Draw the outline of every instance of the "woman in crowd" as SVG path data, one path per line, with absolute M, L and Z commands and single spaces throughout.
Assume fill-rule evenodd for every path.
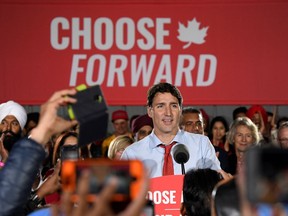
M 112 160 L 119 160 L 123 152 L 127 146 L 131 145 L 134 141 L 132 138 L 126 135 L 122 135 L 113 139 L 110 144 L 108 150 L 108 158 L 110 158 Z
M 228 138 L 228 142 L 233 144 L 234 145 L 235 153 L 229 156 L 229 165 L 230 169 L 231 170 L 227 171 L 233 175 L 237 173 L 242 168 L 244 160 L 244 155 L 248 148 L 254 145 L 258 145 L 259 141 L 259 135 L 257 126 L 247 117 L 241 117 L 239 118 L 235 119 L 231 126 L 229 131 Z
M 220 148 L 228 152 L 229 151 L 229 147 L 225 146 L 226 138 L 226 133 L 228 132 L 229 128 L 228 124 L 225 118 L 221 116 L 217 116 L 212 119 L 209 130 L 209 134 L 208 135 L 212 144 L 215 146 Z

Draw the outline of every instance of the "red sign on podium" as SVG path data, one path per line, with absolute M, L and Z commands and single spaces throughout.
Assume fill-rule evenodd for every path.
M 173 175 L 169 176 L 166 176 L 154 178 L 151 179 L 150 184 L 150 189 L 148 193 L 148 198 L 154 202 L 155 206 L 155 216 L 177 216 L 181 215 L 180 212 L 180 208 L 182 200 L 182 192 L 183 180 L 184 176 L 182 175 Z

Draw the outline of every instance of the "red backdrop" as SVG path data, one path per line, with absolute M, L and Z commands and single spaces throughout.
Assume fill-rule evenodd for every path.
M 209 105 L 214 104 L 288 104 L 287 90 L 288 46 L 288 3 L 284 1 L 255 1 L 251 0 L 233 1 L 161 1 L 157 3 L 153 1 L 100 1 L 40 1 L 1 1 L 0 2 L 0 72 L 1 78 L 0 93 L 0 102 L 12 99 L 23 104 L 40 104 L 48 98 L 53 91 L 85 83 L 89 85 L 100 84 L 109 105 L 143 105 L 146 101 L 146 94 L 148 87 L 160 81 L 168 81 L 178 86 L 183 95 L 185 104 Z

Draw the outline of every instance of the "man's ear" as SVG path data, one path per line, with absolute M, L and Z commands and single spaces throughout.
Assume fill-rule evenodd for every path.
M 150 118 L 152 118 L 152 111 L 153 113 L 152 107 L 148 106 L 147 107 L 147 113 Z
M 183 202 L 182 201 L 180 208 L 180 212 L 182 216 L 186 216 L 186 209 Z

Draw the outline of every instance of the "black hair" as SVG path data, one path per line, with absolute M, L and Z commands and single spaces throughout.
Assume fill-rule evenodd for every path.
M 196 108 L 192 107 L 185 107 L 187 108 L 183 108 L 182 113 L 183 114 L 190 113 L 201 114 L 202 117 L 202 114 L 200 110 Z
M 229 126 L 227 120 L 222 116 L 217 116 L 213 118 L 210 124 L 208 135 L 211 141 L 213 138 L 213 132 L 212 134 L 213 127 L 216 122 L 220 122 L 224 125 L 225 129 L 225 132 L 228 132 L 229 130 Z M 226 134 L 224 137 L 223 143 L 225 143 L 226 139 Z
M 277 128 L 278 130 L 279 128 L 283 122 L 287 122 L 288 121 L 288 117 L 286 116 L 279 118 L 276 124 Z
M 162 82 L 154 85 L 148 90 L 147 95 L 147 106 L 150 107 L 151 107 L 155 96 L 157 93 L 170 93 L 177 98 L 178 102 L 180 107 L 182 107 L 183 99 L 181 94 L 177 87 L 169 83 Z
M 183 189 L 183 194 L 184 204 L 186 211 L 187 216 L 211 216 L 211 200 L 212 192 L 215 186 L 223 177 L 216 171 L 211 169 L 192 169 L 185 174 L 184 178 Z
M 239 107 L 238 107 L 233 110 L 233 120 L 235 120 L 236 119 L 238 114 L 241 113 L 245 113 L 246 115 L 247 109 L 247 108 L 243 106 Z

